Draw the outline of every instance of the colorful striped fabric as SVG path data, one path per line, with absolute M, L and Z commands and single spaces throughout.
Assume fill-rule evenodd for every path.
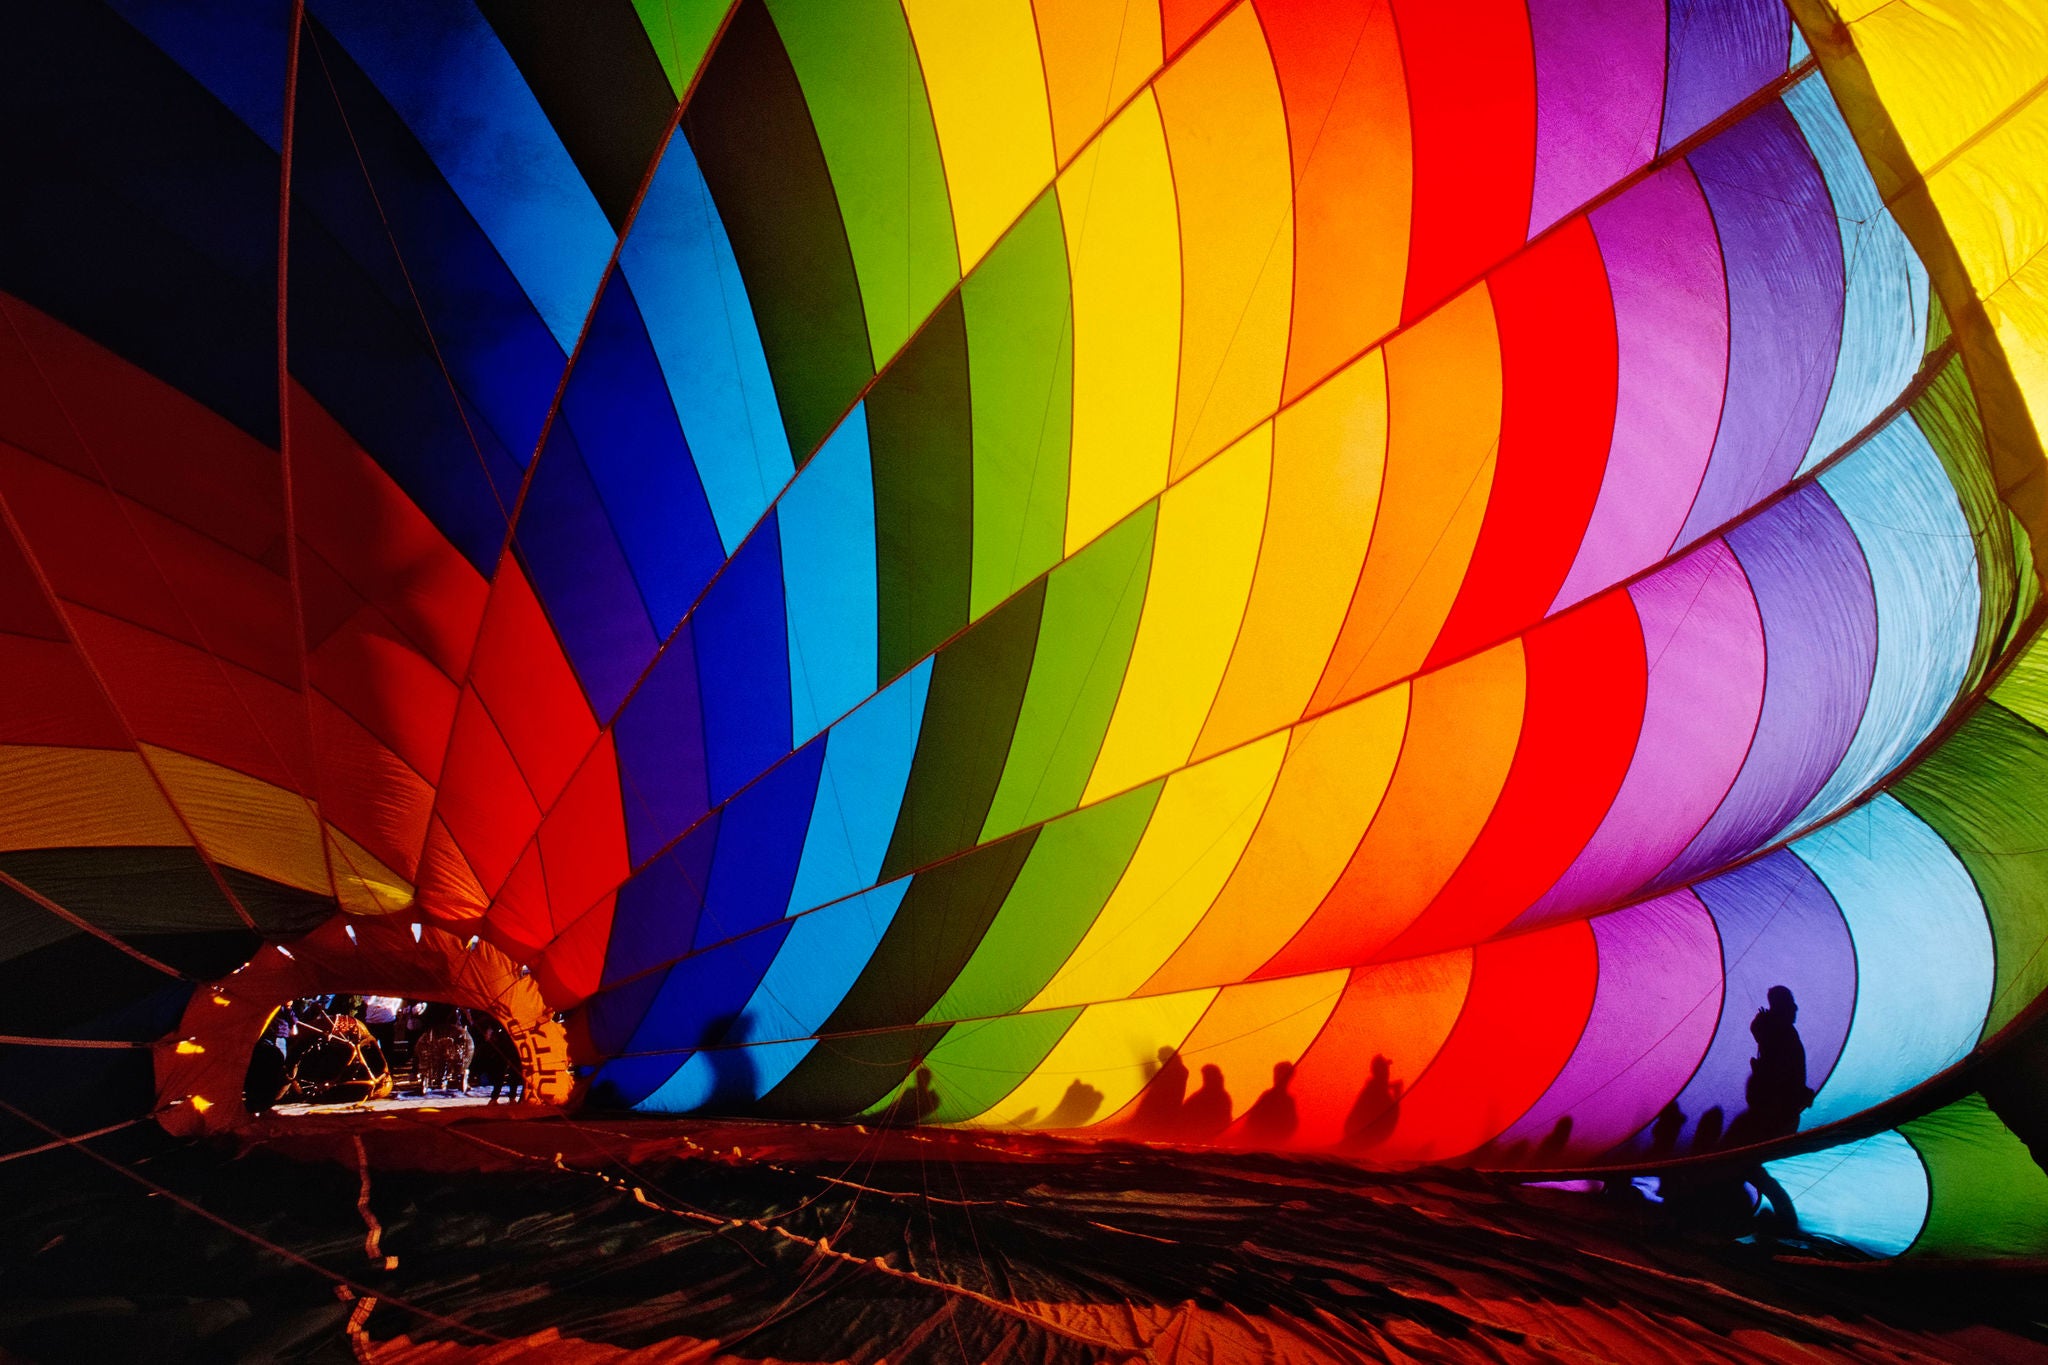
M 336 914 L 416 917 L 524 962 L 570 1027 L 591 1104 L 818 1119 L 909 1118 L 1554 1170 L 1701 1151 L 1757 1100 L 1753 1024 L 1775 986 L 1794 996 L 1811 1103 L 1759 1139 L 1854 1122 L 1979 1054 L 2048 990 L 2048 654 L 2033 653 L 2048 514 L 2038 416 L 2048 406 L 2048 23 L 2025 1 L 1710 0 L 832 0 L 180 4 L 111 0 L 20 12 L 0 46 L 9 204 L 0 228 L 0 981 L 73 983 L 7 1032 L 168 1028 L 183 991 Z M 1854 1149 L 1900 1178 L 1962 1160 L 1971 1124 L 1930 1116 Z

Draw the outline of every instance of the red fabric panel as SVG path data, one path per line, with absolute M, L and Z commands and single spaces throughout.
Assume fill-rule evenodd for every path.
M 1473 849 L 1424 915 L 1385 950 L 1386 958 L 1411 956 L 1477 943 L 1506 927 L 1559 877 L 1591 837 L 1618 792 L 1635 752 L 1646 696 L 1646 661 L 1640 626 L 1629 593 L 1616 590 L 1540 626 L 1527 636 L 1528 703 L 1520 742 L 1502 795 Z
M 320 802 L 323 817 L 400 875 L 415 881 L 434 801 L 434 789 L 386 745 L 316 691 L 312 701 L 313 725 L 321 777 Z
M 1576 219 L 1494 273 L 1488 280 L 1502 352 L 1503 411 L 1500 450 L 1486 517 L 1459 595 L 1428 659 L 1431 668 L 1505 638 L 1541 619 L 1570 569 L 1597 500 L 1613 433 L 1618 379 L 1617 336 L 1608 281 L 1593 233 L 1586 219 Z
M 343 626 L 330 631 L 308 662 L 313 686 L 356 723 L 397 754 L 428 783 L 438 780 L 459 695 L 456 685 L 392 628 L 386 617 L 362 606 Z
M 596 992 L 599 984 L 615 906 L 615 894 L 609 894 L 569 926 L 544 954 L 534 968 L 534 977 L 551 1006 L 566 1009 Z
M 464 677 L 488 595 L 487 583 L 379 467 L 311 397 L 295 386 L 291 392 L 291 428 L 296 529 L 302 544 L 302 592 L 312 583 L 309 550 L 451 677 Z M 308 640 L 316 648 L 323 637 L 309 614 Z
M 0 634 L 25 636 L 48 641 L 68 642 L 69 636 L 62 620 L 50 602 L 48 594 L 13 535 L 0 527 Z
M 544 822 L 538 837 L 543 851 L 553 925 L 558 932 L 625 880 L 630 870 L 625 838 L 619 779 L 612 738 L 606 733 L 591 753 Z
M 466 692 L 458 706 L 450 748 L 437 799 L 437 810 L 486 892 L 502 884 L 539 821 L 540 813 L 499 731 L 475 694 Z
M 437 815 L 430 820 L 426 844 L 421 854 L 416 889 L 416 904 L 423 914 L 451 924 L 474 922 L 486 913 L 488 898 L 454 840 L 445 822 Z
M 1589 1016 L 1598 974 L 1597 949 L 1590 925 L 1577 922 L 1485 945 L 1477 950 L 1471 987 L 1457 1024 L 1438 1056 L 1405 1095 L 1399 1107 L 1399 1120 L 1388 1140 L 1374 1151 L 1374 1159 L 1393 1162 L 1445 1160 L 1468 1154 L 1502 1133 L 1538 1100 L 1571 1057 Z
M 1402 318 L 1408 322 L 1452 297 L 1524 243 L 1533 192 L 1536 112 L 1533 51 L 1525 0 L 1394 0 L 1393 7 L 1406 74 L 1414 142 L 1413 236 Z
M 553 803 L 597 737 L 597 724 L 549 623 L 518 564 L 508 559 L 499 574 L 478 640 L 471 674 L 473 686 L 486 702 L 531 789 L 543 808 Z
M 100 686 L 70 644 L 0 633 L 0 743 L 35 744 L 112 749 L 127 749 L 131 741 L 118 720 L 107 706 Z
M 539 842 L 528 844 L 492 902 L 487 917 L 490 938 L 521 961 L 531 961 L 549 941 L 553 932 L 548 902 L 543 855 Z
M 310 772 L 304 704 L 300 693 L 185 644 L 81 607 L 68 612 L 82 647 L 135 738 L 207 760 L 294 791 L 307 792 L 301 776 Z

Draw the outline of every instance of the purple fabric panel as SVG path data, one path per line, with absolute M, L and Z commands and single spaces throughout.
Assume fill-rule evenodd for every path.
M 1618 386 L 1615 428 L 1601 490 L 1577 557 L 1552 609 L 1582 600 L 1653 563 L 1670 549 L 1692 503 L 1711 454 L 1722 406 L 1727 354 L 1727 298 L 1712 217 L 1690 168 L 1681 163 L 1660 171 L 1590 215 L 1612 291 L 1618 339 Z
M 1571 1162 L 1600 1154 L 1644 1127 L 1686 1084 L 1712 1041 L 1722 1010 L 1722 955 L 1712 916 L 1690 891 L 1680 890 L 1653 901 L 1592 920 L 1599 960 L 1598 986 L 1589 1021 L 1569 1062 L 1539 1102 L 1502 1137 L 1540 1145 L 1564 1117 L 1571 1117 L 1570 1138 L 1559 1155 Z
M 1612 903 L 1636 892 L 1692 840 L 1721 802 L 1740 769 L 1754 731 L 1764 692 L 1764 633 L 1749 586 L 1731 549 L 1715 540 L 1629 588 L 1642 625 L 1649 678 L 1642 730 L 1630 768 L 1608 813 L 1572 866 L 1515 924 L 1528 928 Z
M 1537 79 L 1537 148 L 1530 236 L 1550 226 L 1656 156 L 1662 107 L 1666 48 L 1664 0 L 1617 0 L 1605 6 L 1589 6 L 1581 0 L 1530 0 L 1529 9 Z
M 1728 279 L 1730 331 L 1727 393 L 1714 453 L 1679 541 L 1703 537 L 1793 477 L 1813 437 L 1834 379 L 1843 315 L 1844 276 L 1838 225 L 1820 170 L 1788 110 L 1773 103 L 1695 152 L 1690 159 L 1714 215 Z
M 630 860 L 636 867 L 709 809 L 708 773 L 692 630 L 679 630 L 627 703 L 614 725 Z
M 1811 485 L 1726 536 L 1749 580 L 1763 621 L 1768 678 L 1754 744 L 1728 796 L 1692 844 L 1657 881 L 1667 886 L 1688 882 L 1770 841 L 1812 799 L 1839 765 L 1863 714 L 1875 665 L 1877 626 L 1874 592 L 1859 542 L 1837 507 L 1820 487 Z
M 1782 0 L 1671 0 L 1668 30 L 1668 75 L 1660 149 L 1671 147 L 1702 128 L 1784 72 L 1789 60 L 1791 31 L 1789 13 Z
M 1676 1101 L 1685 1118 L 1677 1151 L 1689 1151 L 1702 1115 L 1719 1107 L 1724 1127 L 1746 1108 L 1745 1087 L 1756 1046 L 1748 1026 L 1774 984 L 1789 987 L 1799 1008 L 1797 1025 L 1808 1057 L 1807 1085 L 1817 1091 L 1841 1052 L 1855 1008 L 1857 972 L 1853 943 L 1837 906 L 1821 881 L 1795 855 L 1781 851 L 1693 888 L 1713 914 L 1721 939 L 1725 989 L 1720 1020 L 1708 1053 Z M 1630 1144 L 1645 1151 L 1652 1139 L 1647 1127 Z

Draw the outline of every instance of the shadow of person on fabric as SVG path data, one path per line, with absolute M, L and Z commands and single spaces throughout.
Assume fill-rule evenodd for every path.
M 1201 1067 L 1201 1085 L 1181 1106 L 1174 1135 L 1183 1140 L 1199 1142 L 1213 1140 L 1229 1127 L 1233 1116 L 1233 1101 L 1225 1086 L 1221 1069 L 1212 1063 Z
M 1791 989 L 1777 984 L 1767 991 L 1767 1004 L 1753 1017 L 1750 1028 L 1757 1049 L 1745 1088 L 1746 1109 L 1729 1124 L 1723 1142 L 1730 1148 L 1745 1147 L 1792 1135 L 1799 1128 L 1800 1115 L 1811 1105 L 1816 1093 L 1807 1086 L 1807 1061 L 1802 1039 L 1796 1026 L 1797 1005 Z M 1776 1231 L 1797 1231 L 1797 1214 L 1787 1193 L 1757 1160 L 1743 1169 L 1742 1178 L 1769 1204 Z
M 756 1100 L 757 1069 L 744 1044 L 750 1031 L 749 1022 L 743 1012 L 718 1016 L 707 1023 L 699 1038 L 698 1047 L 712 1070 L 712 1090 L 698 1111 L 709 1114 L 728 1114 L 742 1112 Z
M 1274 1064 L 1272 1085 L 1258 1097 L 1245 1115 L 1241 1132 L 1242 1139 L 1248 1144 L 1267 1148 L 1283 1146 L 1294 1133 L 1299 1123 L 1296 1101 L 1289 1091 L 1295 1068 L 1291 1062 L 1283 1060 Z
M 930 1068 L 920 1066 L 916 1071 L 911 1084 L 905 1087 L 877 1120 L 883 1126 L 912 1127 L 924 1124 L 939 1107 L 940 1099 L 932 1085 L 933 1074 Z
M 1383 1055 L 1375 1055 L 1371 1062 L 1367 1081 L 1346 1117 L 1340 1149 L 1350 1152 L 1367 1151 L 1384 1143 L 1393 1134 L 1399 1118 L 1399 1104 L 1404 1092 L 1404 1082 L 1391 1078 L 1391 1060 Z
M 1161 1046 L 1157 1052 L 1157 1063 L 1145 1085 L 1132 1120 L 1133 1129 L 1141 1136 L 1169 1136 L 1176 1130 L 1187 1090 L 1190 1073 L 1175 1047 Z
M 1059 1103 L 1045 1118 L 1040 1126 L 1057 1129 L 1081 1127 L 1091 1120 L 1104 1102 L 1104 1093 L 1076 1077 L 1063 1094 Z

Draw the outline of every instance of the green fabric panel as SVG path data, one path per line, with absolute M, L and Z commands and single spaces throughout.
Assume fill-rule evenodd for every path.
M 901 674 L 967 624 L 972 542 L 973 464 L 965 325 L 958 296 L 949 299 L 926 328 L 876 382 L 866 401 L 871 450 L 877 563 L 877 677 L 887 680 Z
M 2048 849 L 2048 736 L 1999 704 L 1986 702 L 1942 744 L 1897 782 L 1892 793 L 1945 840 L 1977 885 L 1993 933 L 1996 956 L 1996 985 L 1983 1036 L 1993 1036 L 2048 987 Z
M 938 655 L 934 665 L 914 759 L 879 880 L 888 881 L 985 842 L 978 837 L 1004 767 L 1038 639 L 1045 587 L 1042 581 L 980 621 Z
M 2048 637 L 2038 638 L 2021 653 L 2007 673 L 1991 691 L 1991 698 L 2043 730 L 2048 730 Z
M 823 1117 L 853 1117 L 894 1091 L 946 1032 L 942 1027 L 898 1029 L 849 1037 L 823 1037 L 786 1077 L 750 1109 L 752 1113 L 770 1118 L 814 1120 Z
M 1135 639 L 1146 593 L 1157 513 L 1155 499 L 1054 570 L 1045 589 L 1045 623 L 1007 762 L 981 837 L 994 837 L 1072 810 L 1080 800 L 1109 724 Z
M 897 0 L 767 0 L 804 91 L 835 188 L 860 281 L 872 351 L 877 358 L 892 356 L 960 278 L 948 194 L 933 121 L 907 22 Z
M 2016 557 L 2011 518 L 2000 500 L 1989 469 L 1989 453 L 1972 392 L 1960 360 L 1952 357 L 1910 409 L 1913 418 L 1941 459 L 1972 532 L 1977 554 L 1981 606 L 1976 641 L 1965 683 L 1966 689 L 1982 678 L 2003 633 L 2015 596 Z
M 929 1022 L 1010 1014 L 1023 1008 L 1043 988 L 1080 942 L 1121 877 L 1145 829 L 1164 783 L 1162 779 L 1042 826 L 1035 847 L 997 917 L 957 980 L 924 1018 Z
M 634 0 L 634 7 L 659 60 L 676 99 L 684 98 L 711 46 L 730 4 L 730 0 Z
M 2042 587 L 2034 555 L 2030 552 L 2018 555 L 2016 567 L 2018 582 L 2011 624 L 2001 645 L 2001 653 L 2022 643 L 2022 633 L 2029 628 L 2028 619 L 2040 602 Z M 2025 547 L 2032 545 L 2021 520 L 2008 509 L 2007 515 L 2011 540 L 2014 545 Z
M 1991 1112 L 1981 1095 L 1976 1093 L 1899 1128 L 1927 1167 L 1930 1190 L 1928 1219 L 1907 1255 L 1975 1259 L 2038 1257 L 2048 1253 L 2048 1176 L 2035 1164 L 2024 1144 Z
M 762 0 L 742 0 L 702 74 L 682 122 L 730 240 L 752 305 L 792 450 L 799 463 L 805 462 L 874 376 L 860 289 L 831 179 L 798 79 Z
M 540 4 L 525 0 L 478 0 L 478 6 L 512 58 L 615 231 L 621 231 L 641 186 L 666 136 L 677 99 L 640 16 L 625 0 L 579 0 L 574 4 Z
M 1035 831 L 980 848 L 917 874 L 866 967 L 822 1027 L 819 1034 L 902 1028 L 917 1024 L 952 983 L 973 954 L 1008 895 L 1036 840 Z
M 1058 562 L 1062 556 L 1072 409 L 1072 309 L 1063 226 L 1054 195 L 1049 189 L 997 244 L 963 286 L 973 387 L 974 465 L 974 540 L 971 615 L 977 617 Z
M 927 1087 L 937 1104 L 921 1117 L 923 1122 L 937 1124 L 961 1122 L 981 1114 L 1000 1102 L 1034 1071 L 1082 1012 L 1080 1006 L 955 1024 L 924 1061 L 932 1074 Z M 909 1080 L 866 1112 L 877 1116 L 892 1108 L 912 1085 Z

